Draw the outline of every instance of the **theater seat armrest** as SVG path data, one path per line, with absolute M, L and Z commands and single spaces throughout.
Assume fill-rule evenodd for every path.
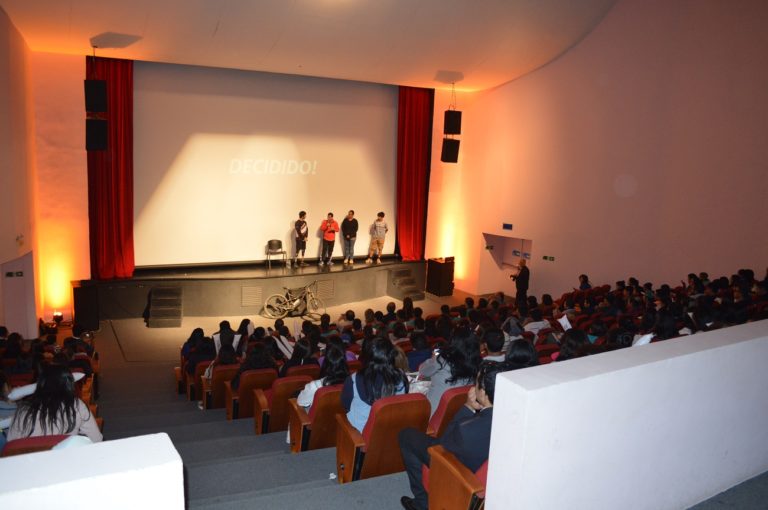
M 289 422 L 290 440 L 291 452 L 297 453 L 305 450 L 305 445 L 308 441 L 308 435 L 310 434 L 311 422 L 307 413 L 304 408 L 298 405 L 296 397 L 288 400 L 289 408 Z
M 269 414 L 270 412 L 268 400 L 263 390 L 259 389 L 253 389 L 254 399 L 254 421 L 255 433 L 258 435 L 268 432 L 269 420 Z
M 366 444 L 361 433 L 350 424 L 345 414 L 336 414 L 337 425 L 336 448 L 337 456 L 337 472 L 339 483 L 347 483 L 358 479 Z

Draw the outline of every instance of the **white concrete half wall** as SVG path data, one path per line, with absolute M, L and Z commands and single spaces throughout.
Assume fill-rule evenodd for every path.
M 182 460 L 167 435 L 162 433 L 100 443 L 80 447 L 22 455 L 0 459 L 0 507 L 4 510 L 20 509 L 71 508 L 148 509 L 159 508 L 172 510 L 184 508 L 183 469 Z
M 650 509 L 685 509 L 768 469 L 768 368 L 768 320 L 708 333 L 502 374 L 497 381 L 486 506 L 489 510 L 538 509 Z

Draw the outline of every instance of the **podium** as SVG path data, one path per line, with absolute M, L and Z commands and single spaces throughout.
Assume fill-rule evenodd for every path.
M 454 257 L 449 257 L 445 258 L 438 258 L 428 259 L 427 270 L 427 280 L 426 291 L 436 296 L 451 296 L 453 292 L 454 262 Z

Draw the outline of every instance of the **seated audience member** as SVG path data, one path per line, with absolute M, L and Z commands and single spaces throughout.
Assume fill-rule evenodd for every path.
M 492 361 L 501 362 L 505 361 L 505 355 L 502 351 L 505 343 L 505 339 L 504 334 L 501 329 L 495 328 L 490 328 L 483 333 L 482 340 L 487 353 L 483 360 L 484 361 Z
M 346 361 L 352 361 L 357 359 L 357 356 L 353 352 L 346 350 L 346 346 L 345 343 L 340 336 L 335 335 L 328 338 L 324 350 L 326 354 L 331 347 L 335 347 L 339 349 L 344 352 Z M 325 358 L 325 354 L 317 359 L 321 367 L 323 366 Z
M 14 359 L 18 358 L 22 351 L 22 343 L 23 339 L 20 334 L 14 332 L 9 335 L 7 339 L 6 346 L 5 350 L 3 354 L 3 359 Z
M 509 370 L 513 370 L 535 366 L 539 364 L 537 352 L 531 343 L 523 339 L 518 339 L 511 342 L 507 351 L 505 358 Z
M 422 465 L 430 466 L 429 447 L 440 444 L 471 471 L 476 471 L 488 460 L 489 452 L 496 376 L 507 369 L 505 363 L 485 362 L 480 367 L 474 386 L 468 393 L 465 405 L 457 412 L 441 437 L 436 439 L 412 428 L 405 429 L 399 433 L 399 443 L 404 464 L 414 498 L 405 496 L 401 497 L 401 504 L 407 510 L 428 510 L 428 495 L 423 486 Z M 440 487 L 433 486 L 432 490 L 440 490 Z
M 375 321 L 372 324 L 377 332 L 378 332 L 379 329 L 383 328 L 385 324 L 384 321 L 384 313 L 381 311 L 377 311 L 374 313 L 374 317 Z
M 397 319 L 396 318 L 396 304 L 393 302 L 389 302 L 386 306 L 387 313 L 383 317 L 382 321 L 385 325 Z
M 3 326 L 0 326 L 0 348 L 5 348 L 7 343 L 8 334 L 9 334 L 7 327 Z
M 404 310 L 398 310 L 395 315 L 396 315 L 396 320 L 390 321 L 387 325 L 387 330 L 391 332 L 394 328 L 396 324 L 405 324 L 406 320 L 406 316 Z
M 237 339 L 236 342 L 238 343 L 234 346 L 238 356 L 242 354 L 245 349 L 246 339 L 248 339 L 254 331 L 254 326 L 252 322 L 247 318 L 243 318 L 235 334 Z M 236 336 L 239 335 L 239 338 Z
M 406 374 L 395 367 L 395 360 L 397 353 L 395 346 L 387 339 L 382 337 L 377 337 L 371 342 L 370 351 L 366 355 L 366 361 L 361 370 L 352 374 L 345 380 L 342 395 L 342 404 L 347 412 L 347 417 L 351 425 L 361 432 L 367 422 L 373 403 L 381 398 L 407 393 L 409 387 Z
M 265 342 L 266 330 L 262 327 L 256 327 L 253 332 L 248 339 L 247 352 L 248 352 L 252 349 L 254 345 L 259 344 L 264 344 Z
M 363 333 L 362 328 L 363 330 L 363 325 L 361 319 L 355 318 L 352 323 L 351 330 L 352 336 L 353 334 L 353 339 L 357 339 L 362 337 Z
M 278 329 L 270 330 L 268 335 L 265 337 L 264 342 L 271 351 L 272 356 L 277 360 L 282 360 L 289 359 L 293 355 L 294 343 L 288 337 L 281 333 L 281 329 L 285 326 L 281 324 Z
M 593 344 L 601 337 L 605 336 L 607 329 L 605 325 L 602 321 L 597 320 L 592 322 L 589 329 L 588 335 L 588 339 L 591 344 Z
M 424 333 L 415 332 L 411 334 L 410 339 L 413 349 L 412 351 L 407 353 L 408 363 L 410 372 L 416 372 L 421 364 L 432 356 L 432 351 Z
M 29 437 L 64 434 L 69 435 L 84 435 L 94 442 L 102 441 L 102 435 L 87 405 L 75 395 L 75 384 L 73 375 L 66 367 L 55 364 L 44 366 L 39 375 L 34 395 L 17 403 L 18 407 L 8 432 L 7 441 Z
M 213 334 L 213 339 L 217 353 L 220 350 L 221 346 L 226 344 L 230 345 L 234 348 L 237 349 L 241 336 L 232 329 L 229 321 L 225 320 L 219 323 L 220 330 Z
M 536 336 L 540 330 L 547 328 L 551 328 L 551 324 L 546 320 L 543 319 L 541 311 L 537 308 L 535 308 L 530 310 L 530 315 L 529 319 L 525 322 L 523 327 L 525 331 L 533 333 Z
M 405 297 L 403 300 L 403 306 L 401 310 L 404 314 L 404 320 L 409 321 L 413 319 L 415 315 L 415 310 L 412 298 L 410 297 Z
M 181 350 L 181 354 L 184 359 L 187 359 L 191 351 L 196 348 L 199 343 L 204 337 L 204 330 L 201 328 L 195 328 L 189 337 L 182 346 Z
M 322 314 L 320 318 L 320 322 L 319 326 L 322 337 L 326 337 L 333 334 L 340 334 L 336 326 L 331 324 L 331 318 L 329 314 Z
M 583 291 L 588 290 L 592 288 L 592 286 L 589 280 L 589 278 L 586 274 L 582 274 L 578 277 L 579 281 L 579 285 L 578 290 Z
M 220 366 L 224 366 L 239 365 L 239 361 L 235 350 L 233 346 L 229 344 L 223 344 L 216 357 L 207 368 L 203 377 L 209 380 L 212 379 L 213 369 Z
M 430 359 L 422 363 L 419 369 L 419 375 L 422 379 L 427 378 L 431 381 L 429 389 L 426 395 L 431 405 L 431 415 L 436 411 L 441 397 L 446 390 L 453 387 L 469 384 L 474 380 L 481 361 L 479 341 L 475 335 L 466 330 L 458 330 L 453 336 L 448 346 L 444 347 Z
M 355 312 L 352 310 L 347 310 L 344 314 L 340 315 L 339 319 L 337 319 L 336 324 L 338 329 L 342 331 L 346 328 L 351 327 L 353 322 L 355 318 Z
M 389 335 L 390 340 L 396 345 L 405 342 L 409 341 L 407 330 L 405 326 L 402 322 L 395 322 Z
M 549 294 L 542 294 L 542 301 L 539 307 L 542 313 L 542 317 L 552 317 L 555 310 L 555 305 L 552 296 Z
M 74 352 L 86 352 L 90 357 L 93 353 L 93 348 L 91 344 L 85 341 L 85 329 L 78 324 L 74 324 L 72 330 L 72 335 L 64 340 L 61 347 L 66 348 L 71 346 Z
M 573 328 L 565 332 L 561 339 L 561 347 L 558 355 L 555 361 L 564 361 L 575 358 L 580 357 L 585 355 L 585 349 L 589 342 L 586 332 Z
M 314 357 L 308 339 L 299 339 L 294 345 L 292 355 L 283 365 L 280 369 L 279 376 L 281 377 L 285 377 L 289 368 L 296 366 L 311 365 L 318 365 L 318 360 Z
M 412 325 L 414 333 L 415 332 L 425 332 L 426 330 L 426 322 L 424 318 L 422 317 L 415 317 L 413 321 L 413 325 Z
M 190 376 L 194 376 L 197 365 L 202 362 L 215 360 L 216 356 L 216 351 L 213 339 L 205 337 L 200 340 L 196 348 L 191 351 L 187 361 L 187 372 Z
M 339 346 L 331 344 L 326 348 L 325 359 L 321 369 L 320 378 L 307 384 L 297 397 L 297 404 L 308 410 L 312 405 L 316 391 L 321 387 L 335 385 L 344 383 L 349 375 L 349 370 L 345 353 Z
M 277 370 L 277 365 L 275 361 L 267 347 L 261 343 L 257 343 L 252 347 L 237 373 L 231 381 L 231 387 L 235 390 L 239 389 L 239 384 L 242 373 L 251 370 L 271 368 Z

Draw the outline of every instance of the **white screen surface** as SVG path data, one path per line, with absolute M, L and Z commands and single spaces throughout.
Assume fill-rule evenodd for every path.
M 394 253 L 397 88 L 391 86 L 231 70 L 136 62 L 134 70 L 134 237 L 136 266 L 254 261 L 264 259 L 267 240 L 281 239 L 286 250 L 293 256 L 293 225 L 301 209 L 306 211 L 310 230 L 306 257 L 318 257 L 321 243 L 319 227 L 329 211 L 340 224 L 349 209 L 354 209 L 360 226 L 354 253 L 365 256 L 369 242 L 368 228 L 379 211 L 385 211 L 389 229 L 384 252 Z M 341 241 L 338 234 L 334 254 L 341 256 Z

